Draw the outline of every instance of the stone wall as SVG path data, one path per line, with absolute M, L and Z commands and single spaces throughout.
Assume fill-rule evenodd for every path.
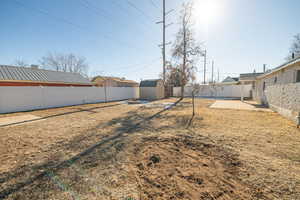
M 259 103 L 268 105 L 269 103 L 267 99 L 265 93 L 264 86 L 265 84 L 265 89 L 270 86 L 288 84 L 295 83 L 296 79 L 297 71 L 300 70 L 300 63 L 296 63 L 286 68 L 268 75 L 260 79 L 256 80 L 255 84 L 255 88 L 253 92 L 253 99 Z
M 292 83 L 290 84 L 280 84 L 271 86 L 267 86 L 265 92 L 266 100 L 270 108 L 274 110 L 284 116 L 296 122 L 298 121 L 297 116 L 299 115 L 300 111 L 300 83 Z

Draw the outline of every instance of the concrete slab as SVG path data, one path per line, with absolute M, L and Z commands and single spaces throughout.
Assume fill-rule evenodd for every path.
M 14 116 L 10 117 L 6 117 L 0 118 L 0 127 L 12 125 L 16 125 L 21 124 L 24 122 L 33 122 L 33 121 L 41 119 L 42 118 L 34 115 L 28 114 L 29 115 Z
M 243 110 L 257 111 L 272 112 L 271 110 L 260 105 L 253 101 L 244 101 L 244 102 L 237 100 L 217 100 L 215 103 L 210 106 L 210 108 L 228 109 Z

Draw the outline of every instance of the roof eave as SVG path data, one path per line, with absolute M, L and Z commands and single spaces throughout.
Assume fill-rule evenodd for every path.
M 271 71 L 262 75 L 259 76 L 255 79 L 261 79 L 266 77 L 277 72 L 282 70 L 283 69 L 290 67 L 295 64 L 299 62 L 300 64 L 300 57 L 296 59 L 282 65 L 278 67 L 278 68 Z

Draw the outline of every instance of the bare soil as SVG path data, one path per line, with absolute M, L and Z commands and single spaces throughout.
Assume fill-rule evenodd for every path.
M 208 107 L 215 101 L 196 99 L 196 116 L 191 118 L 191 99 L 185 99 L 169 110 L 164 110 L 168 102 L 176 102 L 177 98 L 154 102 L 154 106 L 142 105 L 128 105 L 116 102 L 112 103 L 87 105 L 36 111 L 26 113 L 41 117 L 44 120 L 0 128 L 0 199 L 114 199 L 118 200 L 163 199 L 300 199 L 300 130 L 291 122 L 272 112 L 245 111 L 224 109 L 213 109 Z M 17 116 L 25 113 L 2 115 L 2 117 Z

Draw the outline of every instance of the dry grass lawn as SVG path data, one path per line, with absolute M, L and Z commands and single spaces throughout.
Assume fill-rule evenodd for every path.
M 300 130 L 291 122 L 272 112 L 266 112 L 217 109 L 208 108 L 215 101 L 196 99 L 196 116 L 191 120 L 191 99 L 185 99 L 169 110 L 163 110 L 166 102 L 176 102 L 175 98 L 156 102 L 151 106 L 114 103 L 87 105 L 37 111 L 25 113 L 41 117 L 43 120 L 14 126 L 0 127 L 0 199 L 105 199 L 114 200 L 201 199 L 300 199 Z M 24 112 L 0 116 L 5 117 L 24 115 Z

